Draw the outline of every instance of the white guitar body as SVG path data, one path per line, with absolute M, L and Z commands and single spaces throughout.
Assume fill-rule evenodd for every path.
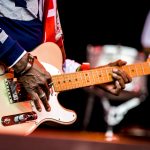
M 71 110 L 66 109 L 59 104 L 57 97 L 59 93 L 55 92 L 53 88 L 53 93 L 51 94 L 49 99 L 49 103 L 51 107 L 51 111 L 49 112 L 46 111 L 41 102 L 42 108 L 42 112 L 38 112 L 35 107 L 32 101 L 33 100 L 30 100 L 22 102 L 14 103 L 10 103 L 9 97 L 6 88 L 5 79 L 6 79 L 5 75 L 0 77 L 0 107 L 1 105 L 0 116 L 1 121 L 2 123 L 2 117 L 16 114 L 20 114 L 28 112 L 35 112 L 37 115 L 37 119 L 33 120 L 26 121 L 22 123 L 19 123 L 8 126 L 5 126 L 1 123 L 0 124 L 0 133 L 11 134 L 27 135 L 31 133 L 42 123 L 47 121 L 54 122 L 60 124 L 67 125 L 71 124 L 75 121 L 77 117 L 75 112 Z M 31 54 L 36 55 L 41 62 L 45 67 L 50 74 L 53 75 L 61 74 L 63 73 L 62 68 L 62 55 L 60 49 L 55 44 L 48 42 L 50 43 L 45 43 L 36 48 Z
M 66 109 L 60 105 L 57 99 L 58 93 L 55 91 L 62 91 L 94 85 L 96 85 L 113 81 L 112 76 L 109 76 L 112 72 L 113 67 L 105 67 L 92 69 L 84 71 L 80 71 L 73 73 L 63 74 L 62 67 L 62 56 L 61 51 L 57 45 L 53 43 L 49 42 L 50 43 L 45 43 L 36 48 L 32 53 L 33 55 L 37 56 L 40 61 L 45 67 L 52 76 L 53 85 L 51 90 L 52 90 L 51 94 L 49 98 L 49 103 L 51 107 L 51 111 L 47 112 L 41 103 L 42 108 L 42 112 L 38 112 L 35 107 L 32 100 L 28 99 L 24 101 L 11 101 L 11 97 L 15 98 L 14 97 L 14 92 L 11 93 L 10 91 L 14 91 L 14 89 L 11 89 L 9 85 L 8 78 L 12 78 L 8 73 L 0 77 L 0 117 L 1 121 L 0 126 L 0 133 L 27 135 L 31 133 L 42 123 L 47 121 L 60 124 L 67 125 L 71 124 L 75 121 L 77 117 L 75 112 L 71 110 Z M 119 68 L 128 73 L 131 77 L 135 77 L 145 75 L 150 75 L 150 58 L 145 62 L 123 66 Z M 1 67 L 0 71 L 2 71 Z

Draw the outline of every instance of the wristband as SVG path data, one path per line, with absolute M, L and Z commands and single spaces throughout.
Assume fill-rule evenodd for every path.
M 32 56 L 29 52 L 28 54 L 27 63 L 25 68 L 21 71 L 17 73 L 17 76 L 20 76 L 24 74 L 32 68 L 34 61 L 35 56 Z

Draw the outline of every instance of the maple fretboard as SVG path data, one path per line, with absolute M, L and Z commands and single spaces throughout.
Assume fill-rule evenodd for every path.
M 54 86 L 55 91 L 63 91 L 73 89 L 90 86 L 92 85 L 96 85 L 104 83 L 110 82 L 113 80 L 112 75 L 111 77 L 113 67 L 106 67 L 102 68 L 95 68 L 90 70 L 82 71 L 77 72 L 73 73 L 64 74 L 52 76 L 52 78 Z M 150 74 L 150 62 L 147 61 L 147 62 L 138 63 L 129 65 L 126 65 L 119 68 L 121 69 L 128 73 L 132 78 L 135 77 L 139 76 L 148 75 Z

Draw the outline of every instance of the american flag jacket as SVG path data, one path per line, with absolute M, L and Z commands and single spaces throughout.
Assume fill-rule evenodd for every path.
M 57 43 L 60 47 L 62 43 L 63 45 L 62 38 L 62 32 L 58 13 L 57 9 L 56 0 L 0 0 L 0 60 L 7 64 L 6 65 L 10 66 L 16 63 L 27 51 L 31 51 L 37 46 L 43 42 L 49 41 Z
M 24 55 L 26 52 L 30 52 L 40 44 L 44 42 L 51 41 L 57 43 L 60 47 L 61 48 L 63 46 L 62 31 L 59 18 L 56 0 L 0 0 L 0 61 L 4 62 L 7 66 L 12 66 L 18 62 Z M 63 65 L 65 73 L 66 72 L 74 72 L 76 69 L 81 64 L 79 64 L 73 60 L 66 59 L 66 60 Z

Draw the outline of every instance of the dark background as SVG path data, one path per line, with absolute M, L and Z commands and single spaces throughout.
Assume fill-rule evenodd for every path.
M 68 58 L 73 59 L 80 63 L 86 61 L 86 47 L 88 44 L 97 45 L 113 44 L 115 45 L 119 44 L 136 48 L 138 51 L 142 51 L 141 39 L 141 35 L 145 19 L 150 7 L 148 0 L 137 1 L 121 0 L 120 1 L 96 0 L 89 1 L 85 0 L 58 0 L 58 6 L 62 27 L 64 34 L 64 41 L 66 52 Z M 59 99 L 61 104 L 65 107 L 76 111 L 78 117 L 77 121 L 73 124 L 68 126 L 61 126 L 57 128 L 62 129 L 83 130 L 83 122 L 87 99 L 89 94 L 82 89 L 78 89 L 61 93 L 60 92 Z M 136 108 L 130 111 L 120 125 L 120 127 L 132 124 L 140 126 L 146 128 L 150 128 L 150 108 L 149 95 L 146 101 Z M 103 117 L 104 113 L 98 98 L 94 103 L 94 107 L 91 118 L 90 122 L 86 130 L 95 131 L 105 131 L 106 127 Z
M 87 44 L 91 43 L 92 44 L 104 45 L 105 44 L 120 44 L 137 48 L 139 50 L 141 50 L 141 46 L 140 39 L 141 34 L 146 15 L 150 7 L 149 5 L 150 3 L 148 0 L 137 1 L 133 2 L 128 0 L 115 1 L 103 0 L 94 0 L 90 1 L 82 0 L 83 1 L 78 0 L 74 1 L 74 0 L 69 1 L 65 0 L 58 0 L 58 7 L 60 12 L 60 16 L 65 39 L 65 44 L 67 55 L 70 58 L 76 59 L 76 60 L 81 62 L 86 59 L 84 54 Z

